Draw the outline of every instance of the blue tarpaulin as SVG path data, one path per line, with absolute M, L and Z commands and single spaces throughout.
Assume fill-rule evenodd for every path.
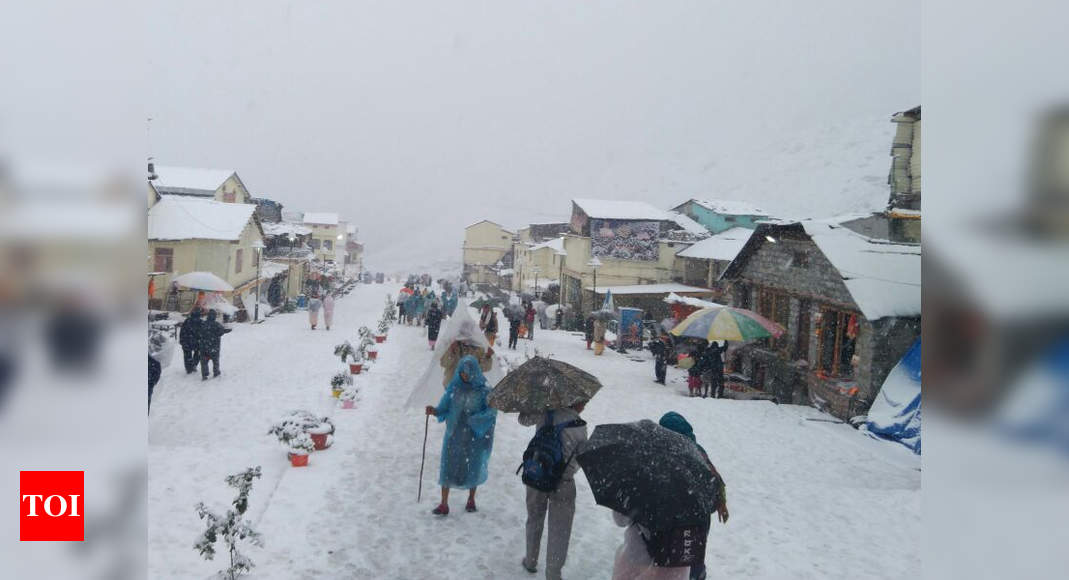
M 896 441 L 911 449 L 917 454 L 921 453 L 921 341 L 919 338 L 885 379 L 880 391 L 870 409 L 863 429 L 874 437 Z

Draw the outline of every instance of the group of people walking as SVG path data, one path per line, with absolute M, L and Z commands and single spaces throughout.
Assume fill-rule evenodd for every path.
M 332 325 L 335 302 L 335 294 L 331 290 L 327 289 L 322 292 L 322 296 L 317 292 L 312 294 L 308 303 L 308 313 L 311 330 L 316 330 L 318 322 L 319 311 L 322 309 L 325 329 L 329 331 Z
M 533 340 L 533 332 L 537 312 L 532 302 L 523 302 L 519 308 L 515 308 L 509 311 L 508 318 L 510 326 L 509 329 L 509 335 L 508 348 L 514 350 L 516 349 L 518 341 L 521 335 L 526 339 Z
M 568 407 L 540 413 L 519 413 L 519 424 L 538 428 L 518 472 L 523 469 L 526 488 L 526 546 L 520 564 L 528 573 L 537 574 L 543 533 L 547 534 L 545 566 L 545 577 L 550 580 L 560 580 L 568 554 L 576 502 L 575 476 L 581 467 L 575 458 L 588 438 L 587 424 L 581 417 L 587 403 L 581 402 Z M 477 512 L 476 492 L 488 479 L 488 465 L 493 446 L 497 411 L 487 403 L 491 390 L 484 373 L 493 365 L 493 350 L 458 340 L 449 347 L 450 360 L 442 359 L 441 364 L 446 371 L 445 390 L 437 405 L 426 405 L 424 413 L 446 424 L 439 471 L 440 502 L 431 512 L 438 517 L 449 516 L 450 490 L 467 490 L 465 512 Z M 671 567 L 657 561 L 650 543 L 651 532 L 625 514 L 613 512 L 615 523 L 626 528 L 623 545 L 617 550 L 612 578 L 618 580 L 642 578 L 705 579 L 704 563 Z M 682 415 L 672 412 L 660 417 L 660 425 L 689 439 L 701 454 L 718 487 L 720 501 L 715 509 L 720 521 L 726 523 L 728 518 L 724 483 L 705 451 L 697 442 L 691 426 Z M 535 449 L 555 448 L 556 465 L 538 480 L 528 479 L 527 466 Z M 711 519 L 707 517 L 701 532 L 708 533 Z
M 217 319 L 218 315 L 214 309 L 208 311 L 206 317 L 202 319 L 202 309 L 195 306 L 182 324 L 179 334 L 179 342 L 183 352 L 183 360 L 187 375 L 193 373 L 199 364 L 202 380 L 207 380 L 209 376 L 209 363 L 212 367 L 212 377 L 218 377 L 221 373 L 220 366 L 221 344 L 221 336 L 232 331 L 224 327 Z
M 417 285 L 408 284 L 398 297 L 397 304 L 399 321 L 404 324 L 418 326 L 429 325 L 428 315 L 433 307 L 437 309 L 438 320 L 439 324 L 442 318 L 452 316 L 459 302 L 459 298 L 456 291 L 447 292 L 443 290 L 440 297 L 427 287 L 421 288 Z

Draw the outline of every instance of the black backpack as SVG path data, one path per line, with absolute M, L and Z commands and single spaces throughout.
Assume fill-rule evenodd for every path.
M 659 531 L 649 531 L 643 530 L 642 535 L 648 553 L 655 565 L 663 567 L 688 567 L 704 562 L 708 529 L 709 524 L 703 525 L 693 525 L 676 527 L 669 530 Z
M 558 488 L 567 465 L 572 457 L 564 458 L 561 436 L 562 431 L 567 428 L 582 426 L 586 424 L 581 418 L 558 425 L 553 425 L 553 412 L 549 411 L 544 425 L 539 428 L 523 454 L 523 461 L 517 469 L 516 474 L 522 473 L 521 477 L 524 484 L 543 492 L 553 492 Z

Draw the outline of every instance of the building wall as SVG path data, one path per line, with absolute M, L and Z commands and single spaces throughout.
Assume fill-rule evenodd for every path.
M 252 202 L 251 194 L 241 183 L 236 174 L 232 175 L 217 188 L 214 199 L 221 202 L 248 203 Z M 233 200 L 229 199 L 230 192 L 234 194 Z
M 498 261 L 502 261 L 512 248 L 514 234 L 492 223 L 484 221 L 466 228 L 465 237 L 462 248 L 462 257 L 464 268 L 464 272 L 469 282 L 478 283 L 497 283 L 497 277 L 490 267 L 495 266 Z
M 745 281 L 779 289 L 789 293 L 819 297 L 850 309 L 856 309 L 852 299 L 838 272 L 812 241 L 782 237 L 775 243 L 762 241 L 757 249 L 743 265 L 738 277 Z M 794 263 L 796 251 L 807 255 L 808 262 L 807 266 L 788 265 Z
M 692 201 L 688 201 L 680 207 L 683 213 L 706 228 L 714 234 L 720 233 L 734 227 L 742 227 L 752 229 L 756 228 L 756 220 L 767 219 L 767 216 L 740 215 L 725 215 L 716 213 Z
M 625 285 L 650 284 L 672 282 L 679 276 L 676 252 L 689 244 L 678 242 L 667 242 L 661 241 L 659 245 L 658 261 L 652 262 L 599 258 L 602 264 L 597 273 L 597 287 Z M 570 235 L 565 237 L 565 249 L 567 253 L 564 263 L 563 272 L 565 279 L 563 286 L 568 286 L 567 278 L 581 280 L 581 287 L 592 286 L 594 281 L 594 271 L 588 264 L 591 258 L 589 237 Z M 564 302 L 578 306 L 580 298 L 568 289 L 564 288 Z M 589 293 L 583 297 L 582 310 L 589 310 Z
M 545 279 L 558 279 L 561 267 L 564 260 L 564 256 L 557 256 L 555 251 L 550 248 L 542 248 L 536 251 L 529 251 L 525 245 L 518 243 L 514 249 L 515 256 L 513 269 L 518 273 L 513 278 L 513 291 L 522 291 L 534 284 L 537 279 L 532 267 L 538 266 L 539 270 L 537 277 L 541 290 L 546 288 Z
M 338 244 L 344 244 L 344 240 L 338 240 L 337 237 L 341 231 L 337 225 L 310 224 L 305 223 L 304 225 L 312 230 L 312 239 L 319 241 L 319 248 L 315 250 L 315 255 L 320 261 L 336 260 L 337 248 Z M 323 241 L 329 241 L 331 244 L 331 250 L 324 250 Z
M 921 119 L 915 119 L 906 115 L 897 115 L 893 120 L 896 124 L 896 130 L 891 149 L 892 161 L 889 182 L 891 190 L 891 206 L 904 209 L 920 209 L 921 189 Z
M 250 220 L 238 241 L 210 240 L 199 239 L 170 241 L 152 240 L 148 241 L 148 271 L 154 271 L 155 248 L 173 248 L 173 271 L 168 275 L 156 277 L 156 292 L 153 298 L 164 298 L 174 277 L 193 271 L 205 271 L 213 273 L 237 288 L 254 281 L 256 274 L 255 251 L 252 247 L 253 241 L 262 239 L 258 227 Z M 238 249 L 242 250 L 242 272 L 236 272 Z

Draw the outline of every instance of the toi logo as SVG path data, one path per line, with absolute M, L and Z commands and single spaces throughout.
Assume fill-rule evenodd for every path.
M 20 541 L 84 541 L 84 471 L 20 471 Z

